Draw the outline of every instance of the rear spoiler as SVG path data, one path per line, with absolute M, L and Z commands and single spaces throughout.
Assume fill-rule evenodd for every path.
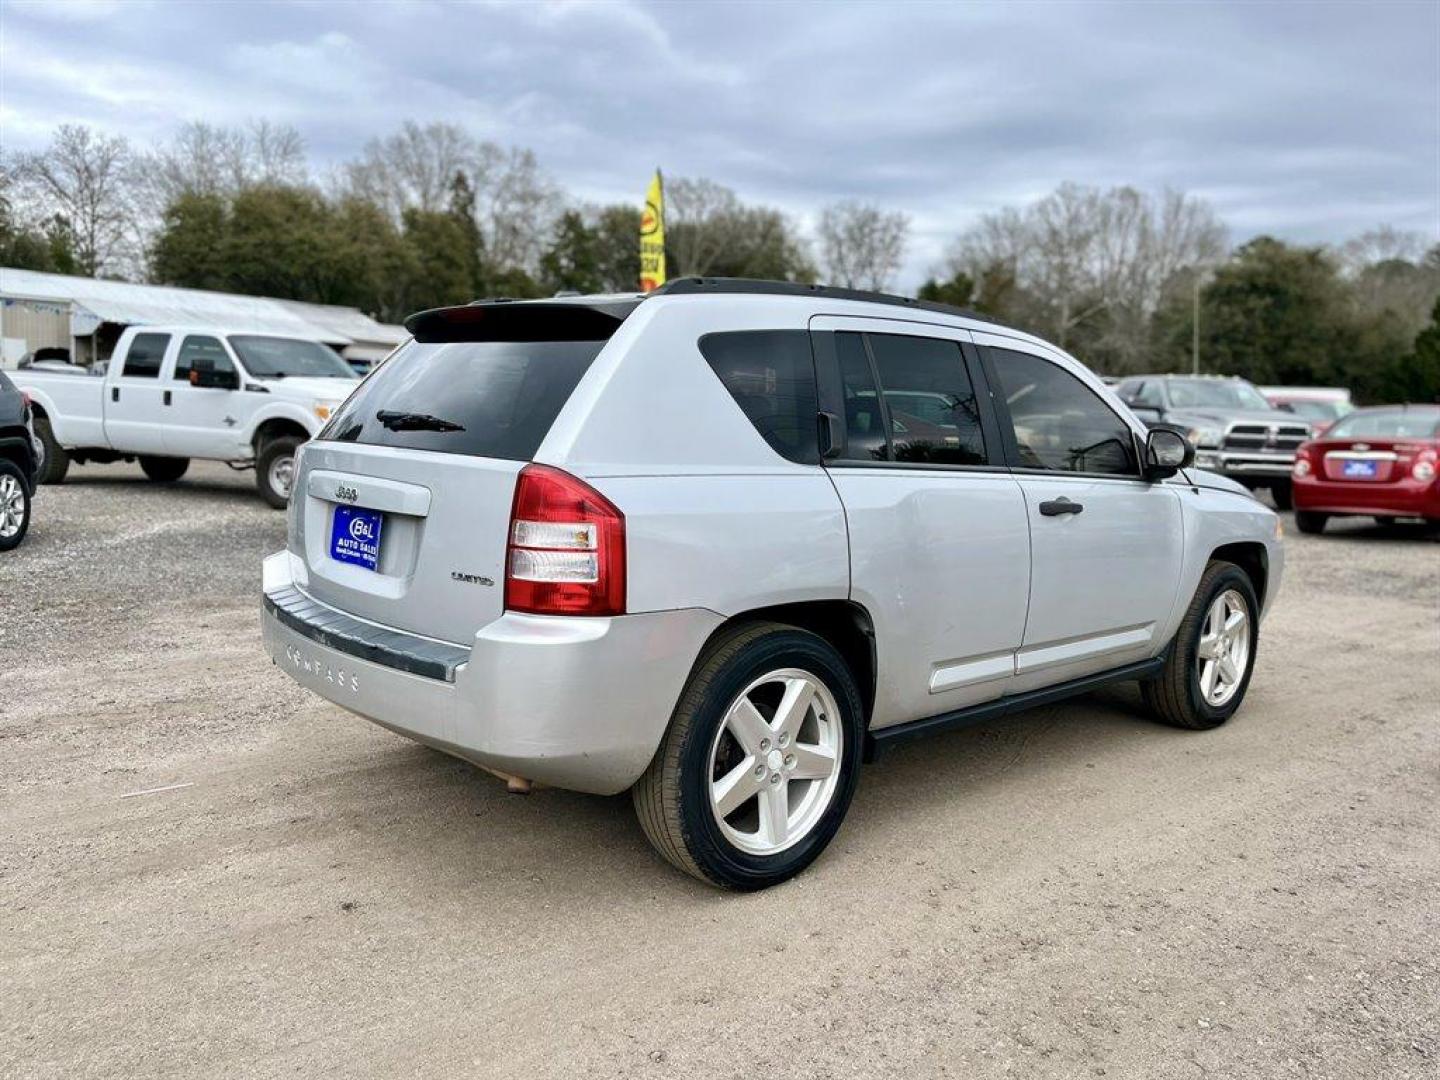
M 608 339 L 642 300 L 626 298 L 591 302 L 491 300 L 459 306 L 430 309 L 411 315 L 403 323 L 418 342 L 431 343 L 468 342 L 599 341 Z

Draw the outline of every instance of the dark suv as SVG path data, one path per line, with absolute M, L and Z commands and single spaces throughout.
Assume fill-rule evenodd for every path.
M 1126 378 L 1115 388 L 1118 395 L 1147 426 L 1162 423 L 1184 428 L 1197 448 L 1195 467 L 1219 473 L 1252 489 L 1269 488 L 1276 507 L 1289 510 L 1292 505 L 1291 475 L 1297 448 L 1311 436 L 1311 426 L 1296 414 L 1274 408 L 1255 386 L 1242 379 L 1213 376 L 1147 375 Z
M 29 525 L 31 500 L 34 494 L 39 463 L 39 446 L 33 434 L 29 402 L 4 373 L 0 371 L 0 552 L 16 548 L 23 540 Z

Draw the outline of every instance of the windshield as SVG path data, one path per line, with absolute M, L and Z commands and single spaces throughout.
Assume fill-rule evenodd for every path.
M 1308 400 L 1290 400 L 1283 404 L 1293 413 L 1304 418 L 1325 421 L 1335 420 L 1353 411 L 1353 406 L 1347 402 Z
M 1334 425 L 1325 435 L 1327 439 L 1350 438 L 1431 438 L 1440 435 L 1440 408 L 1418 408 L 1420 409 L 1361 411 L 1352 413 Z
M 248 373 L 257 378 L 314 377 L 329 377 L 355 380 L 357 376 L 347 363 L 333 350 L 322 344 L 301 339 L 252 335 L 232 335 L 228 339 Z
M 1229 409 L 1270 411 L 1271 406 L 1255 387 L 1245 381 L 1230 379 L 1173 379 L 1168 384 L 1172 408 L 1201 407 L 1211 407 Z

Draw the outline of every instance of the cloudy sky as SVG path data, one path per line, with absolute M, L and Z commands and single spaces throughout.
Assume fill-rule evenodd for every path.
M 901 286 L 913 288 L 953 236 L 982 212 L 1039 197 L 1063 181 L 1180 188 L 1214 202 L 1238 241 L 1262 231 L 1302 241 L 1333 242 L 1383 222 L 1440 238 L 1440 3 L 1170 3 L 958 4 L 852 3 L 324 3 L 4 2 L 0 3 L 0 141 L 8 152 L 41 147 L 55 124 L 74 121 L 124 134 L 142 146 L 164 138 L 185 119 L 237 124 L 258 116 L 292 124 L 304 135 L 317 171 L 355 154 L 367 139 L 409 119 L 453 121 L 497 142 L 531 147 L 554 177 L 581 200 L 639 200 L 650 169 L 710 177 L 806 220 L 827 200 L 870 198 L 910 213 L 915 225 Z

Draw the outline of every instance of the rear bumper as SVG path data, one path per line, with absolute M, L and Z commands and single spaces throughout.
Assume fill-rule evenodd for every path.
M 1413 516 L 1440 519 L 1440 481 L 1421 482 L 1408 477 L 1397 481 L 1330 481 L 1309 476 L 1296 478 L 1293 485 L 1294 503 L 1297 509 L 1334 514 L 1349 514 L 1375 516 Z
M 564 618 L 507 613 L 479 631 L 462 661 L 427 675 L 404 669 L 403 657 L 457 649 L 365 624 L 385 646 L 365 656 L 348 637 L 356 620 L 318 604 L 302 618 L 289 603 L 289 618 L 275 600 L 295 591 L 288 552 L 281 552 L 265 560 L 262 632 L 266 648 L 275 663 L 300 684 L 336 704 L 396 732 L 490 768 L 560 787 L 610 795 L 630 787 L 651 761 L 700 647 L 723 619 L 711 611 L 692 609 L 605 618 Z
M 1271 454 L 1251 453 L 1212 449 L 1201 449 L 1196 452 L 1195 467 L 1219 473 L 1243 483 L 1248 480 L 1262 479 L 1266 480 L 1289 478 L 1294 462 L 1294 453 Z

